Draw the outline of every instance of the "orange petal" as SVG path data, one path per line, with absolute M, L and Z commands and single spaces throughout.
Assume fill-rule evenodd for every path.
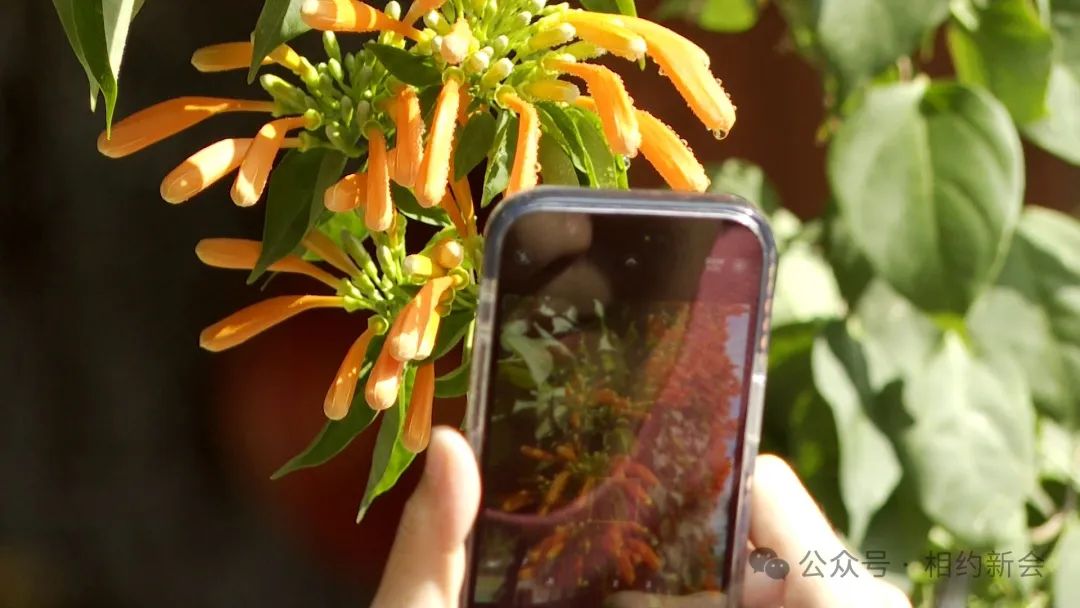
M 374 333 L 370 328 L 361 334 L 348 350 L 335 377 L 330 386 L 324 401 L 324 412 L 327 418 L 333 420 L 342 420 L 348 413 L 354 396 L 360 370 L 364 363 L 367 350 Z
M 405 23 L 394 20 L 383 12 L 367 4 L 354 0 L 306 0 L 301 7 L 301 19 L 310 27 L 320 30 L 358 32 L 391 31 L 408 38 L 419 39 L 419 31 Z
M 429 12 L 433 10 L 437 10 L 444 4 L 446 0 L 415 0 L 410 6 L 401 22 L 411 25 L 418 19 L 422 17 Z
M 460 82 L 455 78 L 450 78 L 444 84 L 437 101 L 431 128 L 420 168 L 415 192 L 418 202 L 425 207 L 432 207 L 441 201 L 446 190 L 449 177 L 449 170 L 453 147 L 453 142 L 460 99 Z
M 110 134 L 102 132 L 97 141 L 98 150 L 107 157 L 117 158 L 132 154 L 217 114 L 236 111 L 273 112 L 274 102 L 205 97 L 181 97 L 156 104 L 133 114 L 114 124 Z
M 554 79 L 539 79 L 526 84 L 524 88 L 527 95 L 534 99 L 571 103 L 580 96 L 580 91 L 576 85 L 562 80 Z
M 196 246 L 196 255 L 206 265 L 219 268 L 251 270 L 255 266 L 262 249 L 262 242 L 245 239 L 221 238 L 208 238 L 200 241 Z M 336 290 L 341 285 L 341 280 L 312 264 L 294 255 L 289 255 L 272 264 L 268 269 L 277 272 L 286 272 L 306 275 L 319 281 Z
M 200 335 L 200 346 L 207 350 L 217 352 L 233 347 L 274 326 L 302 312 L 317 308 L 339 308 L 344 306 L 344 298 L 337 296 L 287 295 L 271 298 L 255 303 L 204 329 Z
M 577 37 L 596 46 L 604 49 L 620 57 L 633 61 L 638 61 L 643 57 L 647 49 L 647 44 L 643 38 L 624 26 L 620 18 L 610 18 L 601 20 L 590 17 L 588 12 L 570 10 L 563 15 L 563 20 L 574 25 Z
M 508 108 L 517 113 L 519 118 L 517 139 L 514 160 L 505 194 L 508 198 L 519 192 L 535 187 L 538 182 L 538 149 L 541 132 L 538 114 L 532 105 L 522 100 L 512 93 L 501 95 L 501 100 Z
M 710 59 L 708 55 L 702 48 L 683 36 L 657 23 L 643 18 L 624 15 L 617 16 L 599 13 L 586 13 L 596 16 L 597 20 L 610 22 L 614 22 L 619 26 L 624 27 L 644 38 L 648 47 L 648 54 L 652 54 L 666 51 L 670 56 L 681 59 L 685 62 L 692 60 L 706 67 L 710 66 Z
M 206 46 L 196 50 L 192 56 L 191 63 L 199 71 L 204 73 L 219 72 L 240 69 L 247 69 L 251 62 L 253 51 L 253 44 L 249 42 L 228 42 Z M 281 45 L 262 60 L 262 65 L 277 63 L 295 71 L 299 71 L 300 57 L 288 45 Z
M 385 137 L 382 132 L 377 129 L 372 129 L 368 131 L 369 149 L 366 189 L 365 224 L 368 229 L 374 232 L 381 232 L 389 229 L 393 221 L 393 209 L 390 192 L 389 171 L 387 160 L 388 156 Z
M 426 314 L 421 323 L 422 310 L 431 306 L 432 296 L 432 288 L 430 280 L 399 313 L 394 325 L 386 340 L 391 356 L 400 361 L 407 361 L 414 358 L 418 349 L 422 331 L 426 323 Z
M 385 342 L 374 364 L 365 387 L 365 400 L 372 409 L 379 410 L 384 410 L 392 406 L 396 402 L 405 364 L 391 356 L 389 345 Z
M 437 264 L 444 268 L 448 269 L 456 267 L 462 263 L 464 252 L 464 248 L 459 240 L 448 238 L 441 241 L 434 246 L 431 251 L 431 257 Z
M 303 246 L 323 260 L 349 276 L 355 277 L 360 275 L 361 271 L 346 253 L 324 233 L 320 230 L 314 229 L 307 234 L 302 240 Z
M 324 206 L 329 210 L 335 212 L 347 212 L 359 207 L 366 196 L 366 173 L 354 173 L 346 176 L 327 189 L 324 195 Z
M 551 67 L 584 80 L 598 107 L 603 129 L 609 144 L 614 152 L 629 157 L 635 156 L 642 140 L 633 104 L 620 77 L 606 67 L 590 64 L 556 59 L 550 61 Z
M 434 363 L 428 363 L 417 368 L 415 379 L 410 399 L 402 436 L 402 445 L 411 452 L 418 453 L 426 449 L 429 442 L 431 430 L 431 417 L 434 394 Z
M 395 105 L 394 114 L 396 130 L 396 146 L 394 155 L 395 165 L 395 180 L 402 185 L 410 188 L 414 186 L 416 178 L 423 154 L 423 144 L 422 140 L 424 125 L 416 90 L 411 87 L 404 87 L 398 95 Z
M 439 305 L 444 295 L 453 285 L 453 278 L 448 276 L 433 278 L 428 284 L 432 286 L 431 299 L 426 308 L 421 307 L 417 322 L 418 327 L 422 328 L 422 332 L 412 359 L 417 360 L 427 359 L 433 352 L 441 320 Z
M 683 140 L 668 126 L 648 112 L 638 110 L 637 115 L 642 134 L 642 143 L 641 150 L 646 159 L 674 190 L 697 192 L 704 192 L 711 183 L 704 168 Z
M 466 230 L 455 224 L 460 233 L 471 236 L 476 234 L 474 211 L 474 202 L 472 198 L 471 191 L 467 176 L 463 176 L 450 184 L 461 220 L 465 224 Z
M 263 193 L 276 156 L 281 148 L 287 131 L 305 126 L 305 119 L 301 116 L 279 118 L 262 126 L 252 142 L 241 164 L 231 192 L 231 198 L 236 205 L 246 207 L 255 204 Z
M 252 141 L 250 138 L 232 138 L 221 140 L 202 149 L 194 154 L 169 173 L 162 181 L 160 191 L 162 198 L 169 203 L 176 204 L 185 202 L 221 179 L 240 165 Z

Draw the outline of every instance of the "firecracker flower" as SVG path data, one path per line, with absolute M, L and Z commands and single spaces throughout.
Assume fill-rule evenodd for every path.
M 247 99 L 193 96 L 167 100 L 127 116 L 98 138 L 99 152 L 114 158 L 127 156 L 220 114 L 261 115 L 261 125 L 198 150 L 164 177 L 159 192 L 168 203 L 183 203 L 233 174 L 230 195 L 235 204 L 248 208 L 267 198 L 263 242 L 212 238 L 198 244 L 198 257 L 211 266 L 249 270 L 251 281 L 266 271 L 303 274 L 322 284 L 325 293 L 270 297 L 237 312 L 203 331 L 200 345 L 213 351 L 231 348 L 301 312 L 321 308 L 369 314 L 369 324 L 348 349 L 323 402 L 328 424 L 363 416 L 353 436 L 381 411 L 394 416 L 399 428 L 388 440 L 412 453 L 426 448 L 434 397 L 463 394 L 467 366 L 436 378 L 434 363 L 463 341 L 468 356 L 482 243 L 476 209 L 546 182 L 601 187 L 626 187 L 626 168 L 640 154 L 674 190 L 703 191 L 710 185 L 704 169 L 678 133 L 638 106 L 616 70 L 592 61 L 607 53 L 630 62 L 654 62 L 705 128 L 721 139 L 732 129 L 736 110 L 710 68 L 707 54 L 688 39 L 660 25 L 635 16 L 597 13 L 539 0 L 415 0 L 406 11 L 394 0 L 381 9 L 357 0 L 305 0 L 294 16 L 321 33 L 326 59 L 314 62 L 282 43 L 264 57 L 255 56 L 265 41 L 229 42 L 198 49 L 190 61 L 200 73 L 264 69 L 258 81 L 267 97 Z M 405 227 L 423 223 L 438 226 L 421 251 L 405 252 Z M 400 471 L 372 471 L 389 483 L 370 485 L 364 503 L 389 487 Z M 554 156 L 573 171 L 548 171 L 540 163 Z M 482 175 L 482 195 L 475 201 L 468 178 Z M 302 453 L 298 467 L 320 464 Z

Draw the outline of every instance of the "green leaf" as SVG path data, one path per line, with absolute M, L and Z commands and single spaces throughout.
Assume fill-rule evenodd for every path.
M 867 94 L 864 103 L 839 130 L 829 149 L 828 174 L 839 208 L 855 242 L 879 275 L 915 304 L 930 311 L 963 313 L 983 288 L 994 279 L 1021 210 L 1023 186 L 1023 160 L 1018 138 L 1006 111 L 988 93 L 957 84 L 919 81 L 876 87 Z
M 865 557 L 868 551 L 884 552 L 886 564 L 885 580 L 896 585 L 904 591 L 912 584 L 907 571 L 907 564 L 924 560 L 928 553 L 928 534 L 934 523 L 919 509 L 917 488 L 907 473 L 901 479 L 893 494 L 873 517 L 860 548 Z
M 347 232 L 361 241 L 366 238 L 368 232 L 361 214 L 352 210 L 344 212 L 330 213 L 326 220 L 320 223 L 319 228 L 336 244 L 340 247 L 344 247 L 342 239 L 342 232 Z
M 633 16 L 637 15 L 635 0 L 582 0 L 581 5 L 589 11 L 628 15 Z
M 969 319 L 969 327 L 976 345 L 994 361 L 1010 361 L 1023 370 L 1038 405 L 1063 423 L 1080 425 L 1080 222 L 1062 213 L 1038 207 L 1026 207 L 998 281 L 1002 289 L 991 291 L 978 302 Z
M 141 4 L 135 0 L 101 0 L 105 40 L 112 74 L 118 81 L 123 56 L 130 26 Z
M 779 4 L 796 36 L 797 44 L 827 67 L 828 71 L 837 77 L 841 99 L 846 98 L 854 89 L 890 67 L 899 59 L 910 54 L 947 16 L 949 0 L 784 0 Z
M 450 352 L 465 336 L 470 329 L 472 323 L 475 318 L 475 311 L 471 309 L 458 309 L 452 311 L 445 317 L 441 321 L 432 354 L 427 361 L 435 361 Z
M 392 180 L 390 185 L 392 199 L 397 209 L 409 219 L 435 226 L 442 227 L 452 225 L 452 222 L 444 209 L 440 206 L 435 206 L 428 208 L 421 206 L 409 189 L 401 186 Z
M 882 391 L 889 383 L 911 377 L 921 371 L 940 343 L 942 333 L 935 323 L 881 280 L 873 280 L 867 286 L 854 311 L 852 328 L 863 345 L 869 366 L 869 380 L 875 391 Z
M 518 119 L 510 112 L 503 112 L 497 119 L 494 141 L 488 154 L 488 160 L 485 172 L 481 200 L 481 207 L 486 206 L 493 200 L 495 196 L 504 191 L 508 184 L 513 154 L 517 138 Z
M 841 295 L 833 273 L 816 244 L 805 239 L 800 239 L 795 235 L 777 238 L 778 243 L 783 243 L 778 263 L 773 308 L 773 321 L 778 325 L 808 321 L 816 319 L 832 319 L 844 316 L 847 306 Z M 794 230 L 799 231 L 798 219 L 781 207 L 770 222 L 774 227 L 774 233 L 783 233 L 794 222 Z
M 1070 519 L 1056 546 L 1052 559 L 1056 564 L 1053 586 L 1054 608 L 1073 608 L 1080 605 L 1080 579 L 1075 573 L 1080 572 L 1080 518 L 1074 514 Z
M 456 148 L 454 160 L 454 179 L 460 179 L 472 171 L 484 158 L 494 142 L 496 130 L 496 120 L 488 111 L 482 111 L 474 114 L 463 128 Z
M 1047 98 L 1048 116 L 1036 122 L 1024 126 L 1023 131 L 1026 137 L 1039 146 L 1073 164 L 1080 164 L 1080 0 L 1050 0 L 1050 19 L 1055 46 L 1054 63 L 1050 76 Z
M 450 398 L 465 395 L 468 391 L 470 379 L 470 362 L 466 360 L 456 369 L 442 376 L 436 378 L 434 393 L 436 397 L 443 398 Z
M 357 523 L 361 521 L 374 500 L 392 488 L 405 470 L 415 458 L 415 454 L 406 449 L 401 442 L 409 399 L 411 395 L 413 382 L 415 378 L 415 368 L 410 367 L 405 372 L 397 400 L 384 414 L 372 456 L 372 461 L 365 491 L 357 516 Z
M 976 4 L 970 13 L 960 13 L 963 17 L 952 20 L 948 29 L 948 41 L 954 65 L 961 82 L 986 87 L 1003 103 L 1017 123 L 1026 123 L 1046 114 L 1046 97 L 1052 62 L 1053 43 L 1049 29 L 1042 23 L 1033 5 L 1027 0 L 996 0 L 980 6 Z
M 117 79 L 121 55 L 116 56 L 116 70 L 114 72 L 106 30 L 111 30 L 110 36 L 117 42 L 119 51 L 122 55 L 122 40 L 116 40 L 122 33 L 125 38 L 127 25 L 116 23 L 106 24 L 102 0 L 52 0 L 74 53 L 86 72 L 90 85 L 90 107 L 95 110 L 98 92 L 102 93 L 106 106 L 106 127 L 110 129 L 118 92 Z M 117 5 L 110 4 L 113 17 L 118 19 L 124 16 Z
M 304 0 L 265 0 L 252 35 L 253 47 L 252 58 L 247 77 L 249 83 L 253 82 L 264 58 L 280 45 L 285 43 L 310 29 L 303 21 L 300 14 L 300 10 Z
M 848 538 L 856 545 L 861 543 L 872 517 L 884 504 L 899 483 L 902 472 L 899 460 L 890 440 L 871 418 L 876 396 L 871 386 L 866 359 L 860 344 L 849 335 L 843 324 L 838 322 L 831 325 L 815 340 L 812 357 L 814 385 L 832 409 L 840 450 L 839 478 L 841 495 L 848 513 Z
M 590 163 L 593 168 L 593 172 L 589 174 L 590 186 L 600 188 L 618 189 L 623 185 L 625 178 L 625 169 L 621 168 L 620 162 L 612 152 L 603 133 L 602 127 L 599 119 L 595 114 L 578 108 L 568 108 L 567 112 L 573 121 L 582 141 L 586 156 L 590 159 Z
M 826 212 L 824 242 L 825 256 L 833 272 L 841 294 L 849 303 L 856 303 L 874 276 L 873 270 L 865 256 L 854 242 L 850 229 L 837 211 L 835 201 L 831 201 Z
M 382 347 L 384 340 L 383 335 L 372 339 L 365 354 L 365 363 L 357 376 L 357 388 L 348 413 L 341 421 L 328 421 L 323 428 L 307 447 L 272 474 L 271 479 L 275 480 L 295 471 L 318 466 L 326 463 L 346 448 L 352 440 L 367 428 L 377 418 L 377 412 L 366 404 L 364 393 L 364 388 L 373 363 Z
M 540 140 L 538 154 L 538 159 L 541 169 L 543 184 L 579 186 L 578 176 L 571 159 L 564 149 L 552 137 L 544 135 Z
M 657 10 L 657 18 L 664 19 L 679 17 L 692 21 L 705 30 L 728 33 L 737 33 L 751 29 L 757 22 L 760 14 L 761 4 L 756 0 L 706 0 L 699 2 L 688 0 L 666 0 Z
M 552 102 L 538 102 L 536 106 L 541 122 L 541 128 L 544 135 L 555 139 L 571 158 L 577 171 L 590 175 L 594 172 L 591 161 L 586 151 L 581 136 L 573 120 L 564 108 Z
M 710 192 L 734 194 L 743 198 L 760 209 L 768 215 L 771 215 L 781 208 L 780 198 L 774 186 L 759 166 L 746 160 L 735 158 L 728 158 L 711 175 Z
M 374 43 L 369 43 L 366 47 L 373 52 L 380 63 L 395 77 L 402 82 L 421 88 L 441 83 L 441 72 L 429 58 L 417 55 L 393 46 Z
M 255 267 L 248 278 L 249 284 L 261 276 L 268 266 L 292 252 L 320 217 L 324 209 L 323 198 L 325 190 L 341 176 L 346 160 L 345 156 L 339 152 L 322 148 L 318 148 L 303 152 L 291 149 L 278 164 L 270 175 L 263 232 L 261 253 Z
M 942 346 L 921 372 L 912 376 L 905 385 L 903 393 L 904 408 L 914 422 L 902 433 L 901 441 L 907 462 L 918 486 L 922 506 L 927 515 L 971 546 L 986 547 L 1012 540 L 1017 521 L 1024 521 L 1024 502 L 1034 488 L 1036 479 L 1034 411 L 1022 380 L 1014 375 L 1002 374 L 972 357 L 956 334 L 947 334 Z
M 1054 422 L 1048 418 L 1044 417 L 1039 419 L 1039 432 L 1037 450 L 1038 454 L 1040 478 L 1050 480 L 1071 486 L 1076 491 L 1080 491 L 1080 435 Z
M 541 386 L 550 375 L 554 368 L 554 362 L 552 354 L 542 340 L 530 338 L 520 331 L 512 329 L 513 325 L 507 324 L 500 336 L 500 341 L 503 349 L 520 357 L 527 367 L 531 378 L 535 386 Z

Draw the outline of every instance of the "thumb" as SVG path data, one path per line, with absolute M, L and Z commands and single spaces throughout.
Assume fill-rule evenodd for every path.
M 472 450 L 462 435 L 448 427 L 437 427 L 433 432 L 427 454 L 427 461 L 422 479 L 405 507 L 394 544 L 380 586 L 373 603 L 373 608 L 411 608 L 415 607 L 452 608 L 457 606 L 465 568 L 465 539 L 477 513 L 480 487 L 479 474 Z

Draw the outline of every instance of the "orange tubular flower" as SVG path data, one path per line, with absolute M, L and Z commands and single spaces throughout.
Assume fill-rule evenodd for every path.
M 381 232 L 389 229 L 393 221 L 393 215 L 394 211 L 390 194 L 389 171 L 387 160 L 387 152 L 385 136 L 378 128 L 372 128 L 368 130 L 369 148 L 368 167 L 366 185 L 365 225 L 370 231 Z
M 591 17 L 594 13 L 570 10 L 563 15 L 563 21 L 572 24 L 575 28 L 577 37 L 630 61 L 637 61 L 643 58 L 647 49 L 647 44 L 643 38 L 624 26 L 622 21 L 617 17 L 601 21 Z
M 274 102 L 205 97 L 181 97 L 156 104 L 133 114 L 113 125 L 110 134 L 102 132 L 97 141 L 98 151 L 111 158 L 120 158 L 134 153 L 220 113 L 242 111 L 271 113 L 274 109 Z
M 302 312 L 318 308 L 344 308 L 344 300 L 341 296 L 285 295 L 271 298 L 255 303 L 204 329 L 200 336 L 200 346 L 206 350 L 217 352 L 230 348 L 246 341 L 256 335 Z
M 329 210 L 335 212 L 343 212 L 350 211 L 360 206 L 366 198 L 367 179 L 365 173 L 354 173 L 346 176 L 327 189 L 324 195 L 324 206 Z
M 209 266 L 227 269 L 243 269 L 248 270 L 253 269 L 262 249 L 262 242 L 245 239 L 223 238 L 208 238 L 200 241 L 196 247 L 196 254 L 200 261 Z M 268 269 L 277 272 L 285 272 L 305 275 L 317 280 L 336 290 L 341 286 L 341 280 L 295 255 L 289 255 L 272 264 Z
M 402 446 L 413 453 L 418 453 L 427 448 L 429 442 L 431 429 L 431 416 L 434 393 L 434 364 L 430 363 L 418 367 L 408 408 L 402 436 Z
M 219 141 L 197 152 L 168 174 L 161 183 L 160 192 L 163 199 L 172 204 L 182 203 L 201 192 L 239 167 L 252 142 L 251 138 L 232 138 Z
M 423 137 L 424 123 L 421 114 L 418 96 L 414 88 L 406 86 L 398 93 L 393 113 L 397 135 L 394 157 L 395 163 L 395 180 L 402 185 L 410 188 L 414 186 L 423 154 Z
M 392 337 L 399 333 L 402 324 L 409 308 L 413 306 L 411 301 L 398 315 L 388 333 L 387 338 L 382 347 L 369 375 L 365 388 L 365 400 L 372 409 L 379 410 L 384 410 L 390 407 L 396 402 L 404 368 L 405 363 L 395 358 L 391 353 L 390 341 Z
M 431 251 L 431 257 L 437 264 L 443 268 L 448 269 L 456 267 L 462 263 L 464 256 L 464 249 L 460 241 L 450 238 L 441 241 L 434 246 Z
M 628 157 L 635 156 L 641 143 L 641 137 L 632 100 L 626 90 L 621 78 L 606 67 L 556 58 L 548 62 L 551 68 L 582 79 L 586 82 L 589 91 L 596 101 L 605 135 L 613 151 Z
M 437 101 L 431 129 L 419 171 L 415 192 L 418 202 L 425 207 L 432 207 L 441 201 L 446 191 L 449 178 L 449 170 L 453 147 L 453 141 L 460 100 L 460 81 L 455 77 L 450 77 L 444 84 Z
M 320 30 L 355 32 L 390 31 L 412 39 L 418 39 L 420 35 L 419 31 L 405 23 L 394 20 L 383 12 L 367 4 L 354 0 L 306 0 L 301 7 L 301 19 L 310 27 Z
M 330 386 L 324 401 L 324 413 L 329 420 L 342 420 L 348 413 L 354 396 L 360 369 L 363 365 L 366 352 L 373 336 L 374 332 L 369 328 L 361 334 L 349 349 L 335 377 Z
M 287 132 L 304 126 L 306 121 L 302 115 L 277 119 L 262 126 L 252 142 L 241 164 L 231 192 L 232 201 L 239 206 L 247 207 L 256 203 L 263 193 L 276 156 L 282 146 Z
M 211 45 L 196 50 L 191 59 L 192 65 L 200 72 L 209 73 L 248 68 L 252 60 L 253 46 L 252 42 L 231 42 Z M 262 60 L 262 65 L 277 63 L 295 72 L 299 70 L 301 63 L 300 56 L 290 47 L 282 44 Z
M 342 249 L 320 230 L 314 229 L 307 234 L 301 241 L 304 247 L 332 266 L 349 276 L 356 277 L 363 273 Z
M 417 360 L 424 360 L 432 355 L 441 321 L 441 316 L 444 312 L 441 303 L 454 284 L 454 279 L 448 275 L 432 279 L 429 283 L 433 285 L 432 290 L 432 303 L 430 307 L 421 309 L 418 325 L 424 328 L 423 332 L 418 343 L 416 352 L 412 359 Z
M 514 161 L 505 193 L 506 198 L 536 186 L 538 179 L 539 166 L 537 161 L 539 141 L 541 133 L 539 117 L 535 108 L 512 93 L 505 93 L 501 96 L 500 101 L 519 116 L 518 131 Z

